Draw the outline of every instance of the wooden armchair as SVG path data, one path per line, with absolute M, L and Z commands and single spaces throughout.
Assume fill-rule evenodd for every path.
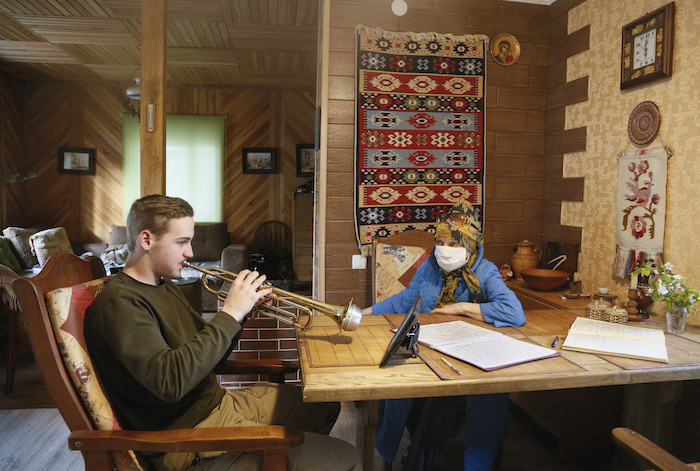
M 155 452 L 226 451 L 263 450 L 264 470 L 286 470 L 286 449 L 302 445 L 304 438 L 302 432 L 288 427 L 272 426 L 175 430 L 150 432 L 121 430 L 92 370 L 92 366 L 84 346 L 82 324 L 85 310 L 106 279 L 102 262 L 94 256 L 84 260 L 65 251 L 52 256 L 40 274 L 31 279 L 21 278 L 14 281 L 13 286 L 25 315 L 28 332 L 35 357 L 52 398 L 70 430 L 69 449 L 82 451 L 87 471 L 102 470 L 140 470 L 152 468 L 148 462 L 132 451 Z M 260 373 L 261 362 L 248 362 L 238 370 L 234 362 L 228 362 L 221 371 L 229 374 L 248 373 L 254 368 Z M 278 361 L 268 370 L 280 380 L 290 367 Z M 75 349 L 83 352 L 84 358 L 76 360 Z
M 430 254 L 435 245 L 435 239 L 434 235 L 424 231 L 416 230 L 407 230 L 396 235 L 387 237 L 372 237 L 372 274 L 373 304 L 381 301 L 402 290 L 407 287 L 418 267 Z M 399 273 L 399 279 L 387 278 L 389 273 Z
M 646 470 L 651 469 L 661 471 L 690 471 L 700 469 L 700 464 L 694 465 L 689 465 L 680 460 L 642 435 L 626 427 L 618 427 L 613 429 L 612 434 L 613 441 L 624 451 L 627 453 Z

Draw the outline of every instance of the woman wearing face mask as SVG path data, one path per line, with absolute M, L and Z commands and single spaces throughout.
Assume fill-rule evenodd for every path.
M 364 310 L 362 314 L 407 313 L 419 294 L 423 298 L 421 311 L 451 315 L 462 315 L 500 327 L 522 326 L 526 320 L 521 304 L 515 295 L 505 284 L 495 264 L 483 258 L 482 233 L 475 210 L 469 202 L 461 202 L 439 218 L 436 230 L 436 246 L 432 254 L 418 269 L 408 287 L 401 292 Z M 486 395 L 381 401 L 379 421 L 375 443 L 378 450 L 387 461 L 393 461 L 405 426 L 411 434 L 411 444 L 402 459 L 404 471 L 428 470 L 447 440 L 458 432 L 460 414 L 466 410 L 464 470 L 491 470 L 505 437 L 508 415 L 508 394 L 492 394 Z

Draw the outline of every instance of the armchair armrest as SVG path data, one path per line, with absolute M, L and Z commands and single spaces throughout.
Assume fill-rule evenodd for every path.
M 673 471 L 691 471 L 694 469 L 642 435 L 626 427 L 618 427 L 612 430 L 613 441 L 624 451 L 634 458 L 636 461 L 644 466 L 651 466 L 654 470 Z
M 291 361 L 270 359 L 268 360 L 228 360 L 216 366 L 214 370 L 215 374 L 261 374 L 268 375 L 270 381 L 277 383 L 284 383 L 284 378 L 286 374 L 295 374 L 298 370 L 298 363 Z
M 143 452 L 182 452 L 263 450 L 263 470 L 268 471 L 286 469 L 286 449 L 299 446 L 305 441 L 302 431 L 282 426 L 270 426 L 248 427 L 241 427 L 184 429 L 163 431 L 145 431 L 113 430 L 109 431 L 87 430 L 74 431 L 68 438 L 69 449 L 81 451 L 85 459 L 86 469 L 107 471 L 113 469 L 112 452 L 132 450 Z
M 109 430 L 83 430 L 75 431 L 70 434 L 68 444 L 70 449 L 84 452 L 95 451 L 116 451 L 131 450 L 149 452 L 230 451 L 284 449 L 300 446 L 304 441 L 304 436 L 301 431 L 285 426 L 267 425 L 269 426 L 182 429 L 159 431 Z

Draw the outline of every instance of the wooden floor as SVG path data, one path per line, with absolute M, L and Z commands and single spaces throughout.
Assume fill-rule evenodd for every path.
M 52 403 L 31 354 L 21 357 L 18 365 L 13 395 L 9 397 L 4 394 L 6 356 L 4 350 L 0 348 L 0 376 L 2 383 L 0 398 L 0 471 L 18 470 L 29 471 L 81 471 L 85 469 L 80 453 L 67 450 L 68 430 Z M 613 457 L 585 462 L 559 463 L 556 456 L 557 441 L 526 416 L 514 409 L 511 414 L 508 433 L 504 444 L 501 471 L 625 471 L 634 469 L 618 453 Z M 343 404 L 341 414 L 331 434 L 354 444 L 355 438 L 355 406 L 351 403 Z M 449 443 L 438 464 L 433 468 L 437 471 L 452 471 L 462 469 L 461 444 L 459 438 Z M 377 471 L 383 470 L 383 463 L 377 458 L 375 467 Z

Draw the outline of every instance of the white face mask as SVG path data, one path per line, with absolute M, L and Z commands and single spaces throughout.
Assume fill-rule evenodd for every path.
M 460 268 L 467 263 L 467 259 L 469 254 L 466 248 L 462 247 L 436 246 L 435 249 L 435 256 L 439 266 L 448 273 Z

